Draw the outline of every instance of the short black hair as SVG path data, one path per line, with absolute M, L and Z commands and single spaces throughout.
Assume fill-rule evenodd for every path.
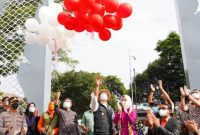
M 164 105 L 167 106 L 169 110 L 172 110 L 172 106 L 171 105 L 167 103 L 164 103 L 160 105 Z

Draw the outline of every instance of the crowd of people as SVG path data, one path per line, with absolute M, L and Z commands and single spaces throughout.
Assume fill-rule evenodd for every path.
M 69 98 L 64 99 L 64 101 L 60 102 L 60 92 L 57 92 L 55 98 L 49 102 L 47 111 L 42 113 L 40 116 L 36 107 L 35 103 L 29 103 L 24 113 L 23 114 L 18 112 L 19 101 L 17 97 L 3 97 L 0 108 L 0 135 L 145 135 L 200 135 L 200 90 L 195 89 L 190 91 L 186 86 L 180 88 L 181 101 L 174 104 L 170 97 L 164 89 L 161 80 L 158 81 L 158 86 L 161 93 L 160 101 L 154 99 L 154 95 L 155 89 L 153 84 L 150 85 L 150 92 L 148 98 L 149 107 L 146 113 L 146 117 L 142 121 L 143 126 L 147 128 L 147 133 L 139 132 L 136 125 L 137 117 L 137 108 L 133 108 L 132 99 L 127 95 L 122 95 L 117 104 L 117 111 L 114 112 L 113 108 L 108 103 L 111 97 L 110 91 L 106 89 L 99 89 L 102 82 L 100 78 L 96 78 L 96 85 L 94 90 L 91 94 L 90 110 L 84 112 L 80 125 L 78 122 L 77 114 L 71 109 L 72 105 L 72 100 Z

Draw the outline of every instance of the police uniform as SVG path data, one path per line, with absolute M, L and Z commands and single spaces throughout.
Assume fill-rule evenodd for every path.
M 20 115 L 20 114 L 21 113 L 17 112 L 8 111 L 6 112 L 1 113 L 0 118 L 0 135 L 21 135 L 21 131 L 23 128 L 25 135 L 27 130 L 27 125 L 26 120 L 24 115 Z M 9 99 L 10 105 L 14 102 L 18 102 L 18 100 L 15 96 L 13 99 L 13 97 Z M 8 133 L 7 129 L 10 128 L 9 132 Z

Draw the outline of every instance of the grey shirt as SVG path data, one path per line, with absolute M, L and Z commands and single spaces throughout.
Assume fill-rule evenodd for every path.
M 59 135 L 80 135 L 78 125 L 77 114 L 73 111 L 71 110 L 69 111 L 58 108 L 58 106 L 56 106 L 56 113 L 58 114 L 59 118 Z

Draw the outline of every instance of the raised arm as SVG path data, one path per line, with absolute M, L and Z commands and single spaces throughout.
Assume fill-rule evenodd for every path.
M 92 94 L 91 93 L 91 97 L 90 108 L 91 108 L 93 112 L 97 111 L 99 103 L 98 105 L 99 88 L 102 83 L 101 79 L 98 77 L 96 79 L 95 88 Z
M 57 92 L 56 92 L 54 101 L 55 105 L 55 111 L 59 116 L 60 114 L 60 107 L 59 109 L 60 98 L 61 92 L 59 91 Z
M 181 87 L 180 86 L 181 99 L 181 110 L 183 111 L 187 111 L 187 107 L 185 105 L 185 96 L 186 96 L 183 88 Z M 186 87 L 185 85 L 184 87 Z
M 154 86 L 152 85 L 154 84 L 150 84 L 150 93 L 148 97 L 148 103 L 151 103 L 153 101 L 153 97 L 155 90 Z
M 167 100 L 168 104 L 171 104 L 172 108 L 172 113 L 174 110 L 174 105 L 173 101 L 172 101 L 167 93 L 164 89 L 163 87 L 162 80 L 159 80 L 158 82 L 159 90 L 160 88 L 162 95 L 163 93 L 163 97 Z
M 189 100 L 195 105 L 198 107 L 200 107 L 200 101 L 196 99 L 192 96 L 189 94 L 189 90 L 190 91 L 186 86 L 184 87 L 185 95 L 188 96 Z
M 98 76 L 96 79 L 95 87 L 94 91 L 93 91 L 95 96 L 98 98 L 99 92 L 99 88 L 102 83 L 102 81 Z

